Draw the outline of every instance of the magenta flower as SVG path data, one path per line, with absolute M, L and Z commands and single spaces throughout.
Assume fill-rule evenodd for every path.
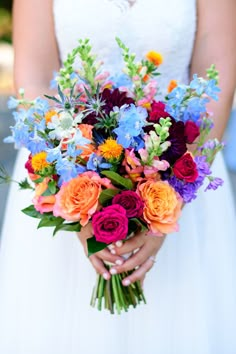
M 122 191 L 122 192 L 118 194 L 113 198 L 112 203 L 113 205 L 118 204 L 122 206 L 126 211 L 126 214 L 128 218 L 142 217 L 144 204 L 140 197 L 139 198 L 138 194 L 133 191 Z
M 104 208 L 93 215 L 92 219 L 92 223 L 94 235 L 97 241 L 109 244 L 116 241 L 125 239 L 128 233 L 128 219 L 126 214 L 126 210 L 120 205 L 116 204 Z

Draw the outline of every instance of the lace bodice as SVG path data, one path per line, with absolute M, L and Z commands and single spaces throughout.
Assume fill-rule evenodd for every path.
M 188 77 L 188 72 L 194 40 L 196 21 L 196 0 L 78 0 L 54 0 L 55 28 L 61 59 L 64 60 L 67 54 L 76 44 L 78 38 L 90 38 L 95 52 L 103 60 L 108 70 L 116 68 L 120 70 L 122 61 L 120 50 L 117 46 L 115 39 L 117 35 L 140 59 L 148 50 L 155 50 L 161 52 L 164 58 L 164 62 L 160 68 L 163 75 L 158 78 L 159 86 L 161 91 L 166 92 L 166 87 L 170 79 L 175 79 L 181 82 L 186 81 Z

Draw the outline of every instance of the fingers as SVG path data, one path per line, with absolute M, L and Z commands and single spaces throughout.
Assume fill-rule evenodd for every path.
M 110 263 L 118 265 L 122 265 L 124 263 L 124 259 L 122 257 L 115 255 L 111 254 L 111 252 L 107 249 L 105 249 L 101 251 L 96 253 L 96 256 L 102 260 Z
M 151 259 L 147 259 L 141 266 L 130 275 L 124 279 L 123 278 L 122 284 L 125 286 L 129 286 L 130 284 L 135 282 L 139 280 L 143 281 L 144 278 L 146 274 L 152 267 L 154 263 Z
M 103 261 L 96 256 L 97 255 L 93 255 L 89 257 L 90 260 L 97 273 L 103 276 L 106 280 L 110 279 L 111 276 L 109 272 L 104 265 Z
M 147 237 L 145 233 L 140 233 L 125 241 L 120 247 L 119 245 L 118 247 L 118 243 L 114 245 L 116 246 L 112 249 L 113 252 L 111 253 L 115 254 L 120 255 L 128 253 L 133 251 L 139 248 L 144 244 L 146 237 Z M 119 244 L 120 246 L 120 242 Z

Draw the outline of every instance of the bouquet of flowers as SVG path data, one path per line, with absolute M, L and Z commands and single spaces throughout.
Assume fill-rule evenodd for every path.
M 224 181 L 211 175 L 210 165 L 218 151 L 224 146 L 216 140 L 206 140 L 213 123 L 205 107 L 210 98 L 217 99 L 218 88 L 217 83 L 218 74 L 213 65 L 207 72 L 207 80 L 195 75 L 189 85 L 178 84 L 173 79 L 167 89 L 165 99 L 157 102 L 159 66 L 162 62 L 162 55 L 151 50 L 142 61 L 137 61 L 135 55 L 117 38 L 117 43 L 121 49 L 124 61 L 123 72 L 109 73 L 101 69 L 103 63 L 96 59 L 88 39 L 79 41 L 78 45 L 69 55 L 54 80 L 57 88 L 57 95 L 28 101 L 24 96 L 24 89 L 19 90 L 19 99 L 11 97 L 9 101 L 9 108 L 18 109 L 14 112 L 15 124 L 11 129 L 12 133 L 5 141 L 14 143 L 17 148 L 26 147 L 30 153 L 25 165 L 29 177 L 19 183 L 21 188 L 29 188 L 34 191 L 33 204 L 23 210 L 24 213 L 39 220 L 38 228 L 53 227 L 53 235 L 62 230 L 79 232 L 81 228 L 91 222 L 94 236 L 88 239 L 87 243 L 89 256 L 120 240 L 124 241 L 135 233 L 144 232 L 159 237 L 178 230 L 178 222 L 183 204 L 193 201 L 197 196 L 197 191 L 207 179 L 206 189 L 216 189 Z M 104 307 L 112 313 L 121 311 L 146 301 L 139 281 L 124 288 L 121 283 L 128 273 L 114 274 L 109 281 L 98 275 L 91 302 L 92 306 Z M 3 168 L 1 179 L 10 180 Z M 79 64 L 75 68 L 75 61 L 79 57 Z M 113 265 L 107 264 L 107 270 Z

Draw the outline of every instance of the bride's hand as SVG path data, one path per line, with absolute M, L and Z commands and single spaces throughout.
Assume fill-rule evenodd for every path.
M 110 273 L 115 274 L 129 271 L 137 268 L 134 272 L 123 280 L 123 285 L 127 286 L 136 281 L 140 280 L 142 284 L 146 274 L 152 267 L 155 261 L 155 257 L 157 253 L 161 247 L 163 242 L 164 242 L 165 236 L 160 237 L 156 236 L 150 236 L 144 232 L 136 235 L 131 238 L 123 243 L 119 241 L 115 244 L 111 251 L 115 255 L 119 255 L 121 256 L 131 252 L 138 250 L 121 265 L 115 266 L 111 268 Z
M 106 249 L 105 249 L 90 256 L 89 259 L 95 269 L 97 273 L 101 274 L 106 280 L 110 279 L 111 275 L 104 265 L 104 262 L 108 262 L 113 264 L 117 264 L 121 265 L 124 261 L 124 260 L 121 256 L 112 254 L 111 253 L 107 247 Z M 93 235 L 92 231 L 91 222 L 81 229 L 81 230 L 77 235 L 82 244 L 84 248 L 85 254 L 88 255 L 87 244 L 87 239 L 91 237 Z

